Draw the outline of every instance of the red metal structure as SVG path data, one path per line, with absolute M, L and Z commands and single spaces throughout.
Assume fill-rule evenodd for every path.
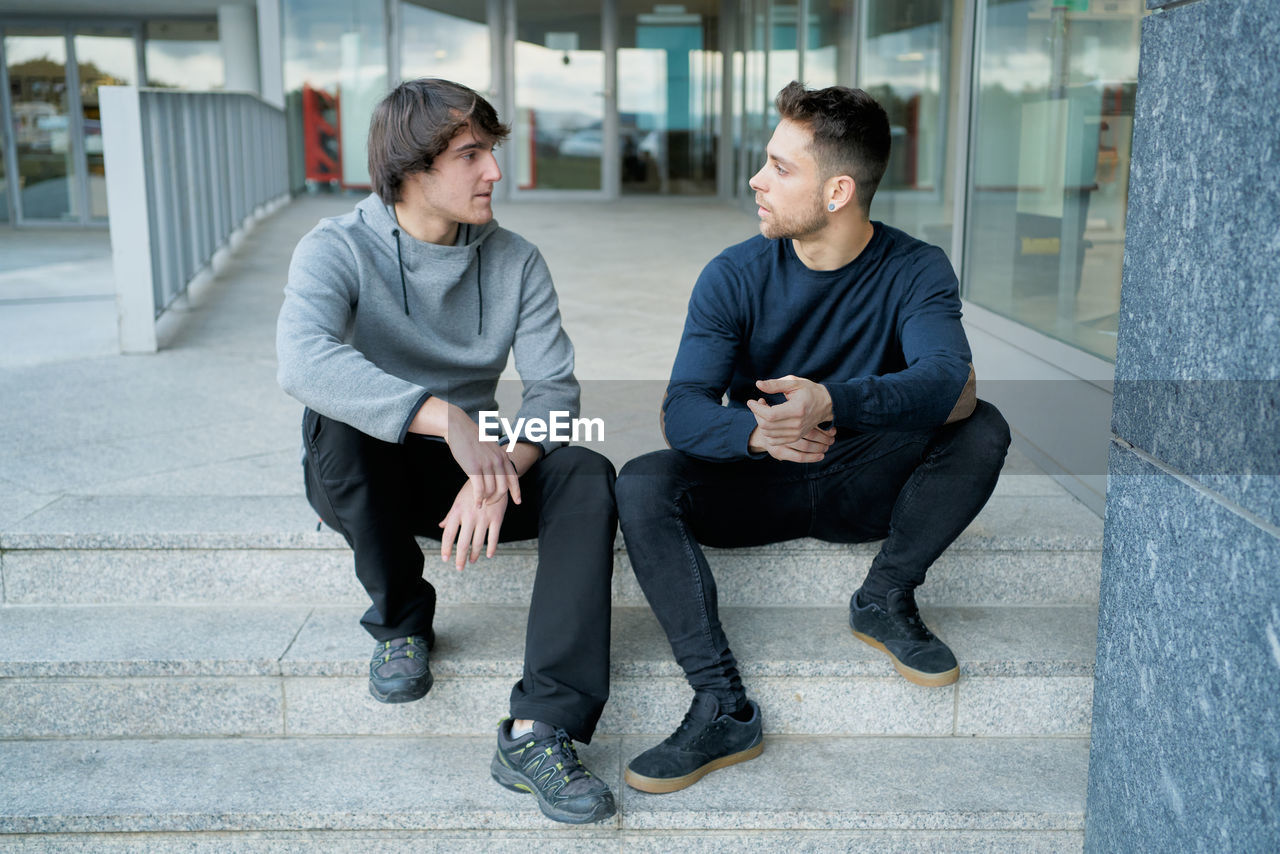
M 302 93 L 305 177 L 308 182 L 336 184 L 341 182 L 341 143 L 338 121 L 339 100 L 337 95 L 304 84 Z

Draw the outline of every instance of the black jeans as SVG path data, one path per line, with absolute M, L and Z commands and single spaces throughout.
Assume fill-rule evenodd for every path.
M 771 458 L 709 463 L 674 450 L 656 451 L 628 462 L 616 482 L 619 513 L 628 553 L 639 582 L 694 690 L 712 692 L 726 711 L 740 707 L 745 697 L 737 666 L 718 618 L 716 584 L 699 544 L 720 547 L 752 546 L 805 537 L 850 544 L 885 538 L 862 587 L 877 598 L 891 589 L 913 589 L 924 581 L 927 569 L 977 515 L 992 493 L 1010 441 L 1008 425 L 995 407 L 980 400 L 972 417 L 934 430 L 840 436 L 821 462 L 803 465 Z
M 533 719 L 564 728 L 575 739 L 588 743 L 608 696 L 612 557 L 617 522 L 613 467 L 606 458 L 583 447 L 562 447 L 543 457 L 521 479 L 522 504 L 508 503 L 499 540 L 538 539 L 538 565 L 528 619 L 523 677 L 512 690 L 510 712 L 514 718 Z M 305 486 L 308 499 L 323 521 L 344 536 L 354 551 L 356 573 L 373 602 L 360 622 L 377 641 L 430 631 L 436 607 L 436 590 L 423 576 L 424 557 L 414 535 L 441 539 L 440 521 L 446 516 L 466 478 L 445 443 L 412 437 L 403 444 L 381 442 L 343 423 L 307 410 L 303 417 Z

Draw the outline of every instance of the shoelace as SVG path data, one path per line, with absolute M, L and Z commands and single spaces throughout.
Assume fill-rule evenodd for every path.
M 907 607 L 900 613 L 911 630 L 918 635 L 920 640 L 934 640 L 934 635 L 922 621 L 914 599 L 914 593 L 901 600 Z
M 562 768 L 564 779 L 567 785 L 578 779 L 591 776 L 590 772 L 583 767 L 572 740 L 565 730 L 561 728 L 556 728 L 555 735 L 564 768 Z
M 413 659 L 419 657 L 418 647 L 425 648 L 425 639 L 415 636 L 408 636 L 403 643 L 392 647 L 392 641 L 384 641 L 383 646 L 382 662 L 386 663 L 394 659 L 405 658 Z
M 666 739 L 666 743 L 681 747 L 686 746 L 692 740 L 694 719 L 692 713 L 692 708 L 685 715 L 681 723 L 675 731 Z

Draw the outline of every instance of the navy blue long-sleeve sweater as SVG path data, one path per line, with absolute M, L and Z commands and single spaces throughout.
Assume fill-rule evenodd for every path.
M 772 403 L 784 402 L 783 395 L 761 395 L 754 382 L 791 374 L 825 384 L 832 396 L 835 425 L 843 432 L 905 431 L 943 425 L 967 382 L 971 354 L 962 326 L 957 280 L 943 250 L 875 221 L 871 240 L 855 260 L 834 271 L 811 271 L 797 257 L 790 239 L 769 240 L 759 235 L 725 250 L 705 267 L 692 292 L 684 331 L 663 405 L 665 435 L 671 447 L 710 461 L 749 457 L 748 438 L 757 423 L 745 401 L 765 397 Z M 720 405 L 727 390 L 728 406 Z

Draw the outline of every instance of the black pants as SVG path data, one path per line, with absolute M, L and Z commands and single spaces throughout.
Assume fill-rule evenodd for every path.
M 971 418 L 934 430 L 900 433 L 859 434 L 837 440 L 819 463 L 799 464 L 772 459 L 709 462 L 672 450 L 654 452 L 628 462 L 617 480 L 618 506 L 627 549 L 638 580 L 694 690 L 711 691 L 725 709 L 737 709 L 746 698 L 736 664 L 719 620 L 715 581 L 699 544 L 721 547 L 753 546 L 803 537 L 846 543 L 885 539 L 862 586 L 870 595 L 881 596 L 891 589 L 913 589 L 924 581 L 927 569 L 981 510 L 994 488 L 1011 438 L 1005 421 L 995 407 L 981 400 Z
M 501 541 L 538 538 L 538 566 L 528 618 L 523 678 L 512 689 L 510 715 L 560 726 L 578 741 L 589 741 L 608 696 L 612 554 L 617 522 L 612 464 L 603 456 L 582 447 L 565 447 L 544 456 L 521 479 L 522 504 L 509 503 L 500 534 Z M 403 445 L 379 441 L 343 423 L 307 410 L 302 421 L 306 449 L 304 472 L 307 498 L 325 523 L 344 536 L 354 551 L 356 573 L 373 602 L 360 622 L 376 640 L 428 633 L 436 611 L 436 590 L 423 576 L 424 557 L 414 535 L 442 538 L 439 522 L 446 516 L 466 478 L 443 442 L 411 438 Z

